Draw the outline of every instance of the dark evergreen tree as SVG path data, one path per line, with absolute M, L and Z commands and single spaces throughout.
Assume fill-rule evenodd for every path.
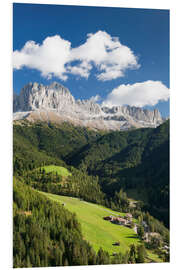
M 144 263 L 145 261 L 146 251 L 144 245 L 142 244 L 143 245 L 139 245 L 137 248 L 137 258 L 136 262 L 139 263 Z
M 137 233 L 140 239 L 142 240 L 144 236 L 144 228 L 141 224 L 139 227 L 138 225 L 137 232 Z
M 136 263 L 136 248 L 134 244 L 132 246 L 131 244 L 129 255 L 129 263 L 133 263 L 132 264 Z

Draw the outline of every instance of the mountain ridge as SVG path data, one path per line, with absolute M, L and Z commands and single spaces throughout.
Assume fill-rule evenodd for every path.
M 163 123 L 163 119 L 159 111 L 156 108 L 152 111 L 136 107 L 132 107 L 128 105 L 121 106 L 105 107 L 91 100 L 76 100 L 72 95 L 70 91 L 59 83 L 55 82 L 47 86 L 36 83 L 29 83 L 23 87 L 19 95 L 14 94 L 13 99 L 13 104 L 14 120 L 26 119 L 32 122 L 39 121 L 52 122 L 56 123 L 69 122 L 77 126 L 82 126 L 97 130 L 126 130 L 131 128 L 152 127 L 156 127 Z

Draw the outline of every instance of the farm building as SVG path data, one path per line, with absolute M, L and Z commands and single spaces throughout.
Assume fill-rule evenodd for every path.
M 127 220 L 123 218 L 119 217 L 114 217 L 112 221 L 114 223 L 120 225 L 126 225 L 127 224 Z
M 122 225 L 127 225 L 129 222 L 130 221 L 126 219 L 121 217 L 107 216 L 103 218 L 103 219 L 111 222 L 115 224 Z

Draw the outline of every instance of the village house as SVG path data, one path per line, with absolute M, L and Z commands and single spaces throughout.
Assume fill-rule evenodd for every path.
M 133 218 L 132 214 L 128 213 L 127 212 L 125 216 L 107 216 L 103 217 L 103 219 L 111 222 L 118 225 L 121 225 L 130 227 L 132 223 L 132 218 Z M 137 231 L 137 228 L 136 229 Z
M 151 232 L 150 231 L 149 236 L 159 238 L 161 238 L 161 235 L 159 233 L 155 232 Z
M 121 217 L 107 216 L 103 218 L 103 219 L 111 222 L 115 224 L 121 225 L 125 225 L 129 222 L 127 220 Z
M 131 226 L 130 225 L 132 222 L 132 215 L 128 213 L 125 217 L 117 216 L 119 217 L 115 216 L 117 217 L 110 215 L 112 216 L 105 216 L 103 219 L 111 222 L 115 224 L 127 226 Z
M 128 213 L 124 216 L 129 220 L 132 221 L 132 214 Z
M 145 232 L 143 239 L 145 242 L 149 242 L 151 238 L 151 237 L 160 238 L 160 234 L 155 232 Z

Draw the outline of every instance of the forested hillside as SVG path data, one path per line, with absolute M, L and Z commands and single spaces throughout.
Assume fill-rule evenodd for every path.
M 97 132 L 83 128 L 78 128 L 65 123 L 61 126 L 42 123 L 32 124 L 22 121 L 21 124 L 14 125 L 14 173 L 21 175 L 22 173 L 44 165 L 54 164 L 66 167 L 73 171 L 73 173 L 68 182 L 68 189 L 64 184 L 60 192 L 56 192 L 57 186 L 49 185 L 49 191 L 63 195 L 68 193 L 72 196 L 82 196 L 85 200 L 89 194 L 89 200 L 103 203 L 105 200 L 107 206 L 110 206 L 107 201 L 114 200 L 115 193 L 119 192 L 121 188 L 136 199 L 141 199 L 144 203 L 143 209 L 149 211 L 168 226 L 169 222 L 169 141 L 169 121 L 167 121 L 156 129 L 147 128 L 121 132 L 117 131 L 107 133 Z M 47 187 L 43 188 L 41 183 L 32 183 L 36 188 L 41 186 L 41 190 L 47 190 Z M 97 189 L 90 189 L 91 185 L 95 187 L 97 184 Z M 95 195 L 93 191 L 98 190 L 99 195 Z M 92 177 L 87 176 L 92 174 Z
M 14 267 L 30 267 L 59 266 L 78 265 L 99 264 L 110 263 L 110 259 L 107 252 L 100 251 L 97 255 L 87 242 L 83 238 L 80 225 L 76 218 L 76 216 L 68 211 L 62 206 L 45 198 L 44 196 L 33 190 L 16 179 L 14 179 L 13 198 L 14 198 L 13 211 L 14 220 L 13 233 L 13 245 Z
M 101 249 L 96 253 L 88 243 L 84 241 L 80 226 L 75 216 L 67 211 L 64 207 L 50 201 L 37 191 L 42 191 L 54 194 L 79 198 L 83 200 L 105 206 L 113 210 L 132 214 L 140 223 L 145 222 L 152 233 L 159 234 L 162 241 L 145 247 L 155 250 L 156 255 L 161 256 L 161 260 L 169 261 L 168 256 L 160 251 L 161 244 L 168 245 L 169 241 L 169 233 L 161 221 L 168 227 L 169 221 L 169 121 L 155 129 L 146 128 L 122 132 L 118 131 L 110 132 L 97 132 L 83 128 L 78 128 L 66 123 L 60 126 L 46 123 L 30 123 L 24 120 L 14 124 L 13 144 L 14 190 L 14 267 L 72 265 L 102 264 L 115 263 L 131 263 L 131 249 L 136 251 L 132 262 L 145 262 L 145 250 L 142 245 L 142 250 L 132 246 L 125 255 L 118 253 L 111 258 L 109 253 Z M 138 252 L 144 253 L 142 261 L 138 257 Z M 131 198 L 136 199 L 133 203 Z
M 17 152 L 16 149 L 17 147 L 21 147 L 26 149 L 29 143 L 33 149 L 45 153 L 49 156 L 55 157 L 59 159 L 63 159 L 67 158 L 69 154 L 75 153 L 83 146 L 90 142 L 95 140 L 105 132 L 96 132 L 87 128 L 80 127 L 76 127 L 70 124 L 66 123 L 62 123 L 61 125 L 57 125 L 49 123 L 49 124 L 41 122 L 36 123 L 32 124 L 25 120 L 23 120 L 14 125 L 14 135 L 13 137 L 14 141 L 15 153 Z
M 89 142 L 86 146 L 82 148 L 79 154 L 73 159 L 73 156 L 71 156 L 71 163 L 77 166 L 82 167 L 86 167 L 89 171 L 93 171 L 96 167 L 97 163 L 111 159 L 115 161 L 118 161 L 121 166 L 120 169 L 129 168 L 136 166 L 142 162 L 146 158 L 156 149 L 162 145 L 165 142 L 169 141 L 169 121 L 166 121 L 165 123 L 155 129 L 146 128 L 133 130 L 129 131 L 116 131 L 105 134 L 93 142 Z

